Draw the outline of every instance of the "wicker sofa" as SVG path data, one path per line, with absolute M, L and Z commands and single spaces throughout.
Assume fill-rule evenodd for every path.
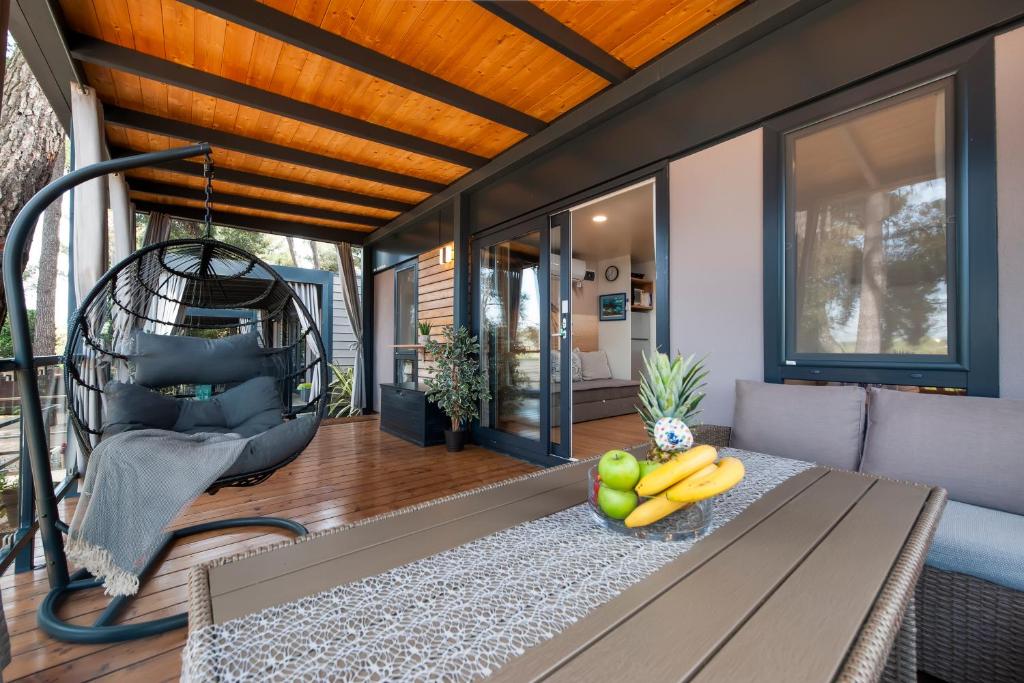
M 950 500 L 938 528 L 916 594 L 917 668 L 947 683 L 1024 681 L 1024 401 L 967 397 L 934 396 L 880 389 L 776 385 L 739 381 L 733 429 L 705 426 L 695 435 L 698 441 L 818 462 L 825 465 L 946 487 Z

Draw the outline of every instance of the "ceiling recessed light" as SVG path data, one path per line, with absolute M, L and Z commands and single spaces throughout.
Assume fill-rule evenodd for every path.
M 602 214 L 598 214 L 598 215 L 593 216 L 593 221 L 597 223 L 602 223 L 608 221 L 607 216 Z

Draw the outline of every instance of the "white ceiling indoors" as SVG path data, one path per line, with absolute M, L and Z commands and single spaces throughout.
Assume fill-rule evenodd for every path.
M 594 201 L 571 210 L 573 247 L 573 257 L 588 261 L 588 268 L 593 269 L 596 262 L 629 254 L 634 264 L 654 260 L 654 184 L 649 182 Z M 594 222 L 593 217 L 602 214 L 608 218 L 604 223 Z

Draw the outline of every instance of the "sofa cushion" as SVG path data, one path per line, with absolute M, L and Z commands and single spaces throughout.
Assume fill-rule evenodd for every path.
M 177 420 L 173 427 L 176 432 L 188 433 L 198 427 L 226 427 L 224 415 L 220 405 L 216 402 L 211 400 L 179 399 L 180 412 Z
M 287 459 L 306 446 L 316 430 L 317 422 L 311 415 L 304 415 L 295 419 L 286 421 L 252 438 L 237 461 L 224 475 L 227 476 L 255 472 L 275 465 Z
M 180 384 L 221 384 L 241 382 L 266 373 L 266 355 L 259 345 L 255 333 L 234 335 L 218 339 L 140 333 L 136 336 L 135 371 L 135 382 L 150 387 L 162 387 Z
M 872 389 L 866 441 L 861 469 L 867 472 L 944 487 L 953 500 L 1024 515 L 1024 401 L 975 397 L 935 396 L 889 390 Z
M 611 379 L 612 375 L 608 359 L 607 354 L 603 349 L 591 352 L 580 352 L 581 372 L 583 380 L 594 380 Z
M 275 410 L 280 414 L 282 408 L 282 404 L 275 379 L 268 377 L 258 377 L 249 380 L 215 396 L 212 400 L 220 405 L 224 415 L 224 422 L 227 427 L 234 428 L 259 414 Z
M 1023 516 L 949 500 L 940 521 L 927 560 L 928 565 L 941 570 L 966 574 L 1019 591 L 1024 591 L 1024 518 Z
M 736 403 L 731 445 L 736 448 L 813 462 L 841 469 L 856 470 L 860 460 L 865 409 L 865 391 L 857 386 L 828 387 L 773 384 L 744 380 L 736 380 Z
M 174 397 L 164 395 L 142 386 L 114 381 L 110 381 L 103 388 L 103 404 L 105 412 L 103 436 L 108 437 L 124 431 L 149 428 L 162 429 L 172 429 L 179 417 L 179 403 Z

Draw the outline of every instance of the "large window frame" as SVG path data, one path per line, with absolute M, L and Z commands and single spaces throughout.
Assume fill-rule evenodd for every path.
M 765 381 L 810 380 L 961 388 L 974 395 L 998 396 L 998 292 L 996 224 L 994 67 L 992 39 L 971 42 L 774 118 L 765 125 L 764 206 L 764 273 Z M 947 116 L 952 122 L 946 150 L 947 183 L 952 187 L 947 196 L 948 354 L 944 356 L 877 354 L 814 354 L 794 352 L 795 311 L 790 302 L 794 288 L 795 241 L 786 210 L 792 194 L 786 182 L 787 142 L 792 134 L 816 124 L 867 113 L 925 92 L 925 88 L 946 89 Z

